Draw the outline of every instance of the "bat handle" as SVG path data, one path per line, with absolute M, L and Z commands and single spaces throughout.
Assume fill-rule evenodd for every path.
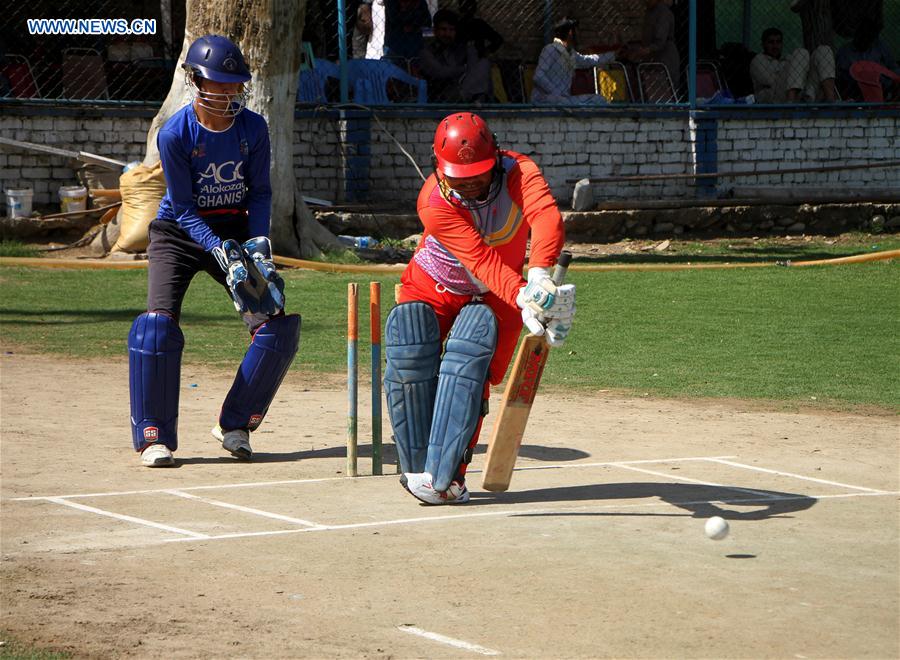
M 559 256 L 553 271 L 552 278 L 553 282 L 557 285 L 560 285 L 564 282 L 568 267 L 572 259 L 572 254 L 567 251 L 562 251 Z

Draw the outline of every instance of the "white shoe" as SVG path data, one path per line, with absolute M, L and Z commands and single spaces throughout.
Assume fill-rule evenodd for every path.
M 234 456 L 243 460 L 249 460 L 252 456 L 252 449 L 249 442 L 249 432 L 243 429 L 236 429 L 227 431 L 223 431 L 218 424 L 211 431 L 212 435 L 222 443 L 222 446 Z
M 459 504 L 468 502 L 470 498 L 469 492 L 465 484 L 458 481 L 452 481 L 448 489 L 442 492 L 434 490 L 432 483 L 433 479 L 431 474 L 427 472 L 421 473 L 404 473 L 400 478 L 401 485 L 416 498 L 425 503 L 433 505 L 452 504 Z
M 148 446 L 142 451 L 141 458 L 142 464 L 147 467 L 166 467 L 174 465 L 174 458 L 170 449 L 163 444 L 155 443 Z

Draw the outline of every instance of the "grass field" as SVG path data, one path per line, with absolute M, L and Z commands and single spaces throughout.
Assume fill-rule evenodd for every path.
M 761 399 L 841 409 L 857 406 L 897 409 L 900 345 L 896 331 L 900 301 L 897 290 L 900 260 L 842 266 L 653 272 L 570 272 L 570 280 L 578 285 L 578 314 L 570 342 L 550 360 L 544 382 L 581 389 L 610 389 L 651 396 Z M 82 357 L 125 357 L 125 338 L 134 317 L 144 309 L 146 271 L 68 271 L 7 267 L 1 269 L 0 322 L 6 343 L 29 350 Z M 296 368 L 340 375 L 346 364 L 346 283 L 361 282 L 360 362 L 363 373 L 368 369 L 367 302 L 369 276 L 284 270 L 289 311 L 301 310 L 304 322 Z M 223 291 L 207 277 L 197 277 L 187 295 L 182 323 L 186 339 L 185 361 L 234 368 L 246 348 L 247 335 Z M 397 275 L 379 276 L 384 292 L 383 322 L 388 312 Z M 757 249 L 756 260 L 784 253 L 783 246 L 773 246 L 767 253 Z M 817 258 L 801 249 L 792 251 L 790 259 Z M 837 256 L 863 251 L 857 247 L 831 253 Z M 822 248 L 814 245 L 813 254 L 822 255 Z

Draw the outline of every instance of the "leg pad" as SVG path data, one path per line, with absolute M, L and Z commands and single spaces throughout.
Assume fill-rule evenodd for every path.
M 300 315 L 293 314 L 274 317 L 258 328 L 239 368 L 232 386 L 223 404 L 218 424 L 224 431 L 242 429 L 253 431 L 260 425 L 298 349 L 301 321 Z
M 386 362 L 384 386 L 388 410 L 402 472 L 420 472 L 424 470 L 436 390 L 441 348 L 438 320 L 431 306 L 419 301 L 396 305 L 387 318 L 385 330 L 385 346 Z
M 450 331 L 441 363 L 425 470 L 433 475 L 433 486 L 436 491 L 446 491 L 455 475 L 473 436 L 477 432 L 489 366 L 495 350 L 497 337 L 497 321 L 488 305 L 475 303 L 464 306 Z
M 130 405 L 133 446 L 136 452 L 151 444 L 161 443 L 174 452 L 177 448 L 177 424 L 178 416 L 181 360 L 184 344 L 184 337 L 176 321 L 170 316 L 160 313 L 149 312 L 140 315 L 134 321 L 128 337 Z

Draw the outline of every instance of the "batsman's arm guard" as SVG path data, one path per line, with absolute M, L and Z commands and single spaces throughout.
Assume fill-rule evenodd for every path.
M 129 364 L 130 414 L 134 450 L 140 451 L 149 444 L 158 443 L 163 444 L 173 451 L 177 449 L 177 429 L 180 383 L 180 368 L 184 342 L 184 337 L 176 321 L 167 314 L 148 312 L 137 317 L 133 323 L 128 338 Z
M 452 327 L 441 362 L 425 470 L 433 476 L 433 486 L 436 491 L 447 490 L 478 427 L 481 416 L 484 389 L 489 367 L 495 351 L 497 336 L 497 322 L 491 309 L 486 304 L 474 303 L 464 306 Z
M 441 349 L 438 319 L 431 306 L 421 302 L 410 302 L 396 305 L 387 318 L 384 337 L 386 361 L 384 377 L 384 388 L 388 410 L 402 472 L 424 472 L 436 390 Z

